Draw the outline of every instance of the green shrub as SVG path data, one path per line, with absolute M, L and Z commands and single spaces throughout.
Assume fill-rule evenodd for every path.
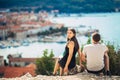
M 37 68 L 36 70 L 36 74 L 49 75 L 52 73 L 54 67 L 54 63 L 55 63 L 53 58 L 54 56 L 53 52 L 52 50 L 48 56 L 48 49 L 47 49 L 45 50 L 44 51 L 43 56 L 40 58 L 36 60 L 36 64 Z
M 110 70 L 113 76 L 114 75 L 120 75 L 120 52 L 117 53 L 115 49 L 115 45 L 113 44 L 108 43 L 107 46 L 109 50 L 108 55 L 109 55 L 110 65 Z
M 117 56 L 116 63 L 117 61 L 116 67 L 117 65 L 116 70 L 116 75 L 119 75 L 120 77 L 120 49 L 117 54 Z

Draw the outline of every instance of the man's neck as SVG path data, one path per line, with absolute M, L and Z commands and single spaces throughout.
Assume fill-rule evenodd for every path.
M 93 42 L 93 44 L 99 44 L 99 42 Z

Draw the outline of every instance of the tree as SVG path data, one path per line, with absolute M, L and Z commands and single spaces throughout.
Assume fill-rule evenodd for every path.
M 115 47 L 113 43 L 112 45 L 109 41 L 107 44 L 107 46 L 109 50 L 108 55 L 109 55 L 110 65 L 110 70 L 113 76 L 114 75 L 119 75 L 120 77 L 120 52 L 117 53 L 115 50 Z
M 54 63 L 55 63 L 53 59 L 54 55 L 52 50 L 48 56 L 48 49 L 47 49 L 45 50 L 44 51 L 43 56 L 40 58 L 36 60 L 37 69 L 36 70 L 37 75 L 38 74 L 47 75 L 51 75 L 52 72 L 54 67 Z

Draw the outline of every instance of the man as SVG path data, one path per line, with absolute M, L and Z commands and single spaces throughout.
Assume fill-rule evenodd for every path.
M 108 49 L 106 45 L 105 44 L 101 44 L 100 42 L 101 36 L 100 38 L 100 34 L 96 33 L 93 33 L 92 36 L 92 44 L 91 44 L 84 46 L 83 51 L 81 57 L 82 60 L 80 61 L 86 61 L 86 68 L 88 72 L 88 73 L 99 74 L 103 73 L 105 71 L 107 75 L 111 76 L 109 69 L 109 57 L 107 51 L 108 53 Z

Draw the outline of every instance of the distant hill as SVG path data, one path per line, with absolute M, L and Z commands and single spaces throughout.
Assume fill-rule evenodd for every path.
M 60 12 L 71 13 L 89 12 L 112 12 L 116 10 L 119 10 L 120 12 L 120 0 L 0 0 L 0 8 L 11 8 L 11 10 L 29 10 L 27 11 L 35 10 L 33 11 L 38 12 L 40 10 L 45 10 L 49 11 L 55 9 L 59 10 Z

